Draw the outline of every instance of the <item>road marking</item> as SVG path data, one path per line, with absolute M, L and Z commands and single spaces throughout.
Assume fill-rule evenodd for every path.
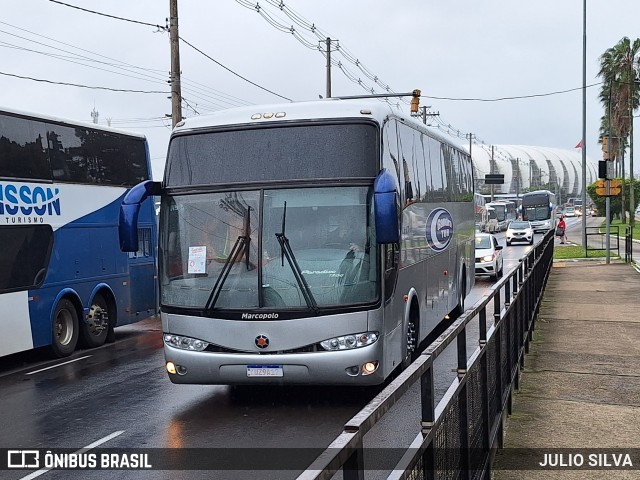
M 76 454 L 83 453 L 96 447 L 124 433 L 124 431 L 116 431 L 111 434 L 88 445 L 74 452 Z M 43 468 L 32 473 L 26 476 L 21 478 L 20 480 L 31 480 L 38 477 L 51 470 L 51 468 Z
M 81 357 L 75 359 L 58 364 L 40 369 L 38 370 L 26 373 L 26 375 L 30 375 L 34 374 L 51 369 L 74 362 L 91 357 L 93 355 L 89 355 Z

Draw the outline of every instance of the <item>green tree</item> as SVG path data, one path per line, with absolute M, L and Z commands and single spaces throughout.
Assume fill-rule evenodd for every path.
M 596 183 L 587 186 L 587 193 L 592 200 L 600 216 L 604 216 L 606 208 L 605 207 L 606 197 L 598 195 L 596 192 Z M 621 219 L 622 205 L 622 200 L 621 195 L 611 196 L 610 207 L 611 218 L 618 215 Z M 633 218 L 635 209 L 640 201 L 640 182 L 633 182 L 634 198 L 634 204 L 630 205 L 632 208 L 627 210 L 631 213 L 631 218 Z M 630 179 L 627 179 L 621 182 L 622 188 L 622 192 L 627 196 L 624 198 L 631 198 L 631 187 L 632 183 Z
M 631 180 L 633 185 L 633 152 L 632 123 L 633 113 L 640 105 L 640 90 L 637 86 L 638 72 L 640 68 L 640 39 L 636 39 L 632 42 L 628 37 L 623 37 L 615 46 L 606 50 L 600 57 L 600 70 L 598 75 L 603 81 L 600 94 L 600 98 L 605 110 L 605 114 L 601 119 L 601 135 L 611 135 L 611 160 L 620 160 L 623 183 L 625 181 L 624 164 L 624 153 L 628 144 L 630 148 L 630 160 Z M 634 218 L 633 213 L 635 209 L 636 189 L 632 188 L 628 193 L 623 187 L 621 202 L 628 206 L 626 210 L 632 212 L 630 223 L 633 224 Z M 629 145 L 627 138 L 631 141 Z

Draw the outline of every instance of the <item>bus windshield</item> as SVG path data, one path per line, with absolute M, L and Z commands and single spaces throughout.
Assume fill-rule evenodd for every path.
M 241 191 L 171 196 L 166 199 L 170 204 L 161 207 L 161 215 L 167 215 L 161 240 L 162 304 L 171 307 L 218 311 L 234 309 L 312 309 L 304 294 L 309 293 L 318 309 L 376 302 L 380 290 L 377 278 L 377 247 L 372 226 L 372 192 L 370 186 L 357 187 L 326 187 Z M 283 234 L 292 254 L 289 259 L 277 237 Z
M 522 198 L 522 216 L 523 220 L 539 222 L 545 221 L 551 219 L 553 209 L 556 202 L 555 195 L 549 191 L 533 191 L 525 194 Z
M 548 206 L 533 206 L 529 207 L 525 207 L 523 211 L 523 219 L 531 221 L 541 220 L 545 220 L 550 218 L 550 212 Z

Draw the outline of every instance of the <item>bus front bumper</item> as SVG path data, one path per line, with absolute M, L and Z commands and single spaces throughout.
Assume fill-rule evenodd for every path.
M 166 362 L 172 362 L 176 369 L 176 373 L 169 373 L 170 380 L 177 384 L 257 385 L 375 385 L 384 382 L 382 338 L 375 343 L 364 347 L 348 350 L 284 354 L 265 354 L 198 352 L 178 349 L 165 344 L 164 349 Z M 366 364 L 378 366 L 373 373 L 363 374 Z

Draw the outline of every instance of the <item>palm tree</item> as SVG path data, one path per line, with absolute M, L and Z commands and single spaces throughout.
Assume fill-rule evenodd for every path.
M 631 212 L 635 210 L 633 164 L 633 140 L 631 136 L 633 124 L 632 120 L 634 110 L 640 106 L 640 89 L 636 88 L 640 69 L 640 39 L 636 39 L 632 42 L 628 37 L 624 37 L 613 47 L 608 49 L 600 56 L 600 70 L 598 74 L 603 80 L 600 96 L 601 101 L 605 108 L 605 114 L 601 121 L 601 133 L 610 133 L 613 138 L 610 147 L 613 154 L 611 160 L 619 160 L 622 167 L 622 177 L 624 182 L 624 155 L 627 145 L 627 138 L 630 138 L 630 177 L 632 184 L 630 191 L 630 201 L 631 207 L 622 209 L 624 216 L 627 209 Z M 632 213 L 630 221 L 633 226 L 634 217 Z M 623 196 L 621 200 L 623 205 L 627 205 Z

